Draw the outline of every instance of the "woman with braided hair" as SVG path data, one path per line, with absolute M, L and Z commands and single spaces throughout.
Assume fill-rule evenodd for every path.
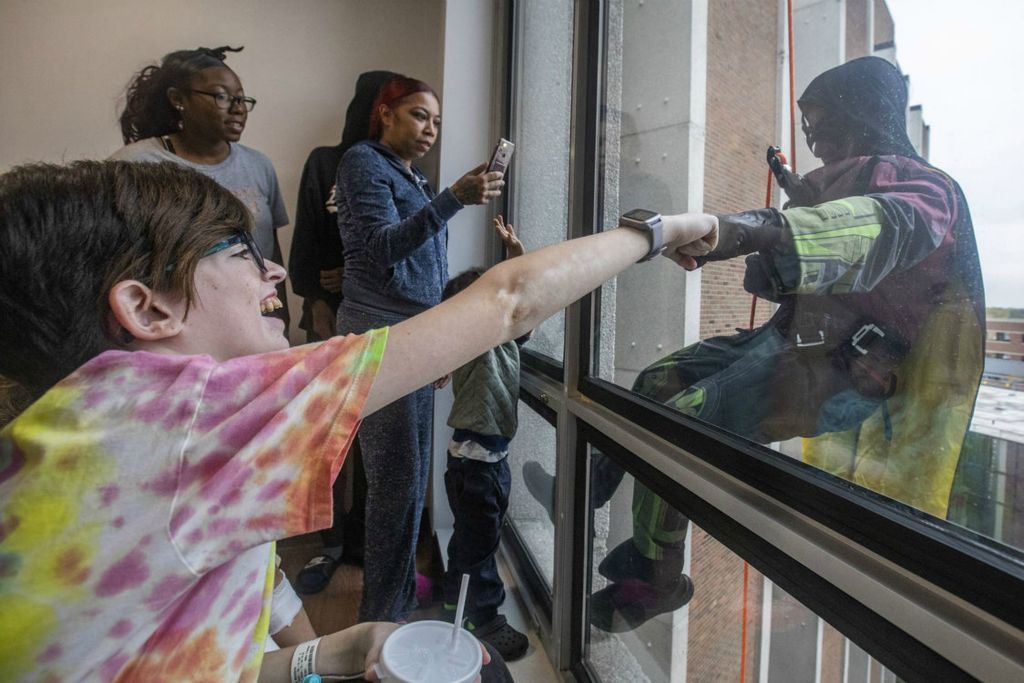
M 289 222 L 273 164 L 264 154 L 238 143 L 256 100 L 246 96 L 239 78 L 224 62 L 226 54 L 244 49 L 223 46 L 177 51 L 167 54 L 158 65 L 147 66 L 134 76 L 127 89 L 126 104 L 119 121 L 126 146 L 113 154 L 112 159 L 135 162 L 172 162 L 203 173 L 230 191 L 246 206 L 253 218 L 252 235 L 259 248 L 279 262 L 282 258 L 276 230 Z M 287 646 L 313 638 L 314 632 L 300 601 L 282 571 L 277 570 L 270 630 L 276 645 Z M 275 284 L 277 295 L 267 302 L 268 315 L 281 318 L 288 327 L 287 295 L 283 279 Z
M 166 54 L 159 64 L 145 67 L 133 77 L 127 88 L 125 107 L 120 117 L 122 136 L 127 145 L 110 156 L 116 160 L 151 162 L 171 161 L 208 175 L 236 195 L 254 216 L 254 237 L 260 249 L 281 263 L 282 259 L 276 231 L 289 223 L 275 170 L 266 155 L 238 143 L 257 100 L 246 96 L 239 77 L 225 63 L 226 54 L 244 49 L 222 46 L 177 51 Z M 282 281 L 278 287 L 278 316 L 288 322 L 285 287 Z

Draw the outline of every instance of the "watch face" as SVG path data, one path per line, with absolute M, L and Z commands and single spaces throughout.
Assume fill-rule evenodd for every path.
M 660 215 L 656 212 L 643 209 L 635 209 L 623 214 L 624 218 L 645 222 Z

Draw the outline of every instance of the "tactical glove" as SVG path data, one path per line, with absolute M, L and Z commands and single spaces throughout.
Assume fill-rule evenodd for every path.
M 760 251 L 765 251 L 772 248 L 784 237 L 785 221 L 779 210 L 770 209 L 760 209 L 719 216 L 719 229 L 717 246 L 702 261 L 720 261 Z

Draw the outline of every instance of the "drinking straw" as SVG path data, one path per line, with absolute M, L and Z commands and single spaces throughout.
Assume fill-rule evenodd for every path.
M 464 573 L 461 579 L 460 591 L 455 618 L 453 626 L 452 633 L 449 645 L 450 649 L 455 648 L 463 617 L 464 609 L 467 596 L 469 580 L 469 575 Z

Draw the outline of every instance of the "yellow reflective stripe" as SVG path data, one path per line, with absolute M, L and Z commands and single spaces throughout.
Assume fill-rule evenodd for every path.
M 875 239 L 880 234 L 882 226 L 879 222 L 867 225 L 863 225 L 851 226 L 833 229 L 828 231 L 793 235 L 794 241 L 818 241 L 826 239 L 833 239 L 847 237 L 858 237 L 871 239 Z

